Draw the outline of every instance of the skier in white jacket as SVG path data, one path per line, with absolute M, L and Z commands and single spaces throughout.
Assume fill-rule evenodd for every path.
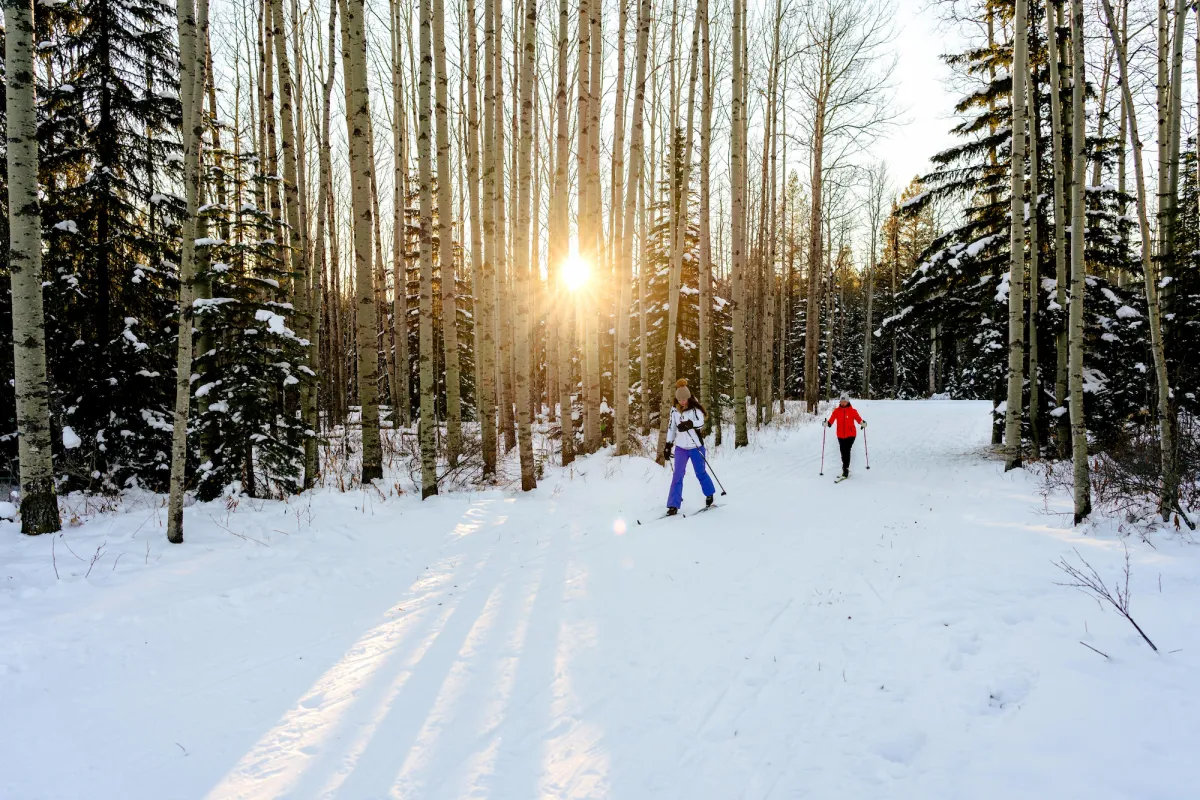
M 687 463 L 691 462 L 706 498 L 706 506 L 712 505 L 716 489 L 706 470 L 705 450 L 701 434 L 705 421 L 705 410 L 691 394 L 686 379 L 680 379 L 677 383 L 676 395 L 677 405 L 671 412 L 664 457 L 669 460 L 674 454 L 675 466 L 667 503 L 669 516 L 677 513 L 682 501 L 683 484 Z

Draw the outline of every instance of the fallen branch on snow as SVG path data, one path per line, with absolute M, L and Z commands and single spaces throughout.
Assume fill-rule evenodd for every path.
M 1076 555 L 1083 566 L 1081 569 L 1063 559 L 1056 563 L 1057 567 L 1069 576 L 1070 582 L 1056 584 L 1076 588 L 1094 598 L 1108 603 L 1131 624 L 1154 651 L 1158 653 L 1158 649 L 1130 614 L 1130 592 L 1129 585 L 1131 569 L 1128 549 L 1126 545 L 1124 565 L 1124 585 L 1115 585 L 1111 590 L 1092 566 L 1075 550 Z

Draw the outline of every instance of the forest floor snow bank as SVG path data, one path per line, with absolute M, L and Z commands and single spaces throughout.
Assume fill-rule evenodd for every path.
M 647 459 L 593 456 L 566 470 L 549 467 L 538 491 L 460 493 L 428 500 L 325 489 L 290 501 L 196 504 L 187 509 L 185 545 L 166 544 L 159 499 L 127 500 L 117 512 L 84 515 L 61 536 L 22 537 L 15 523 L 0 520 L 0 798 L 466 798 L 922 798 L 1183 798 L 1200 782 L 1200 550 L 1185 530 L 1123 537 L 1110 520 L 1071 529 L 1068 497 L 1043 498 L 1040 478 L 987 457 L 991 407 L 976 402 L 863 402 L 873 467 L 864 471 L 860 438 L 852 480 L 834 486 L 836 446 L 830 435 L 824 477 L 818 475 L 822 431 L 815 423 L 759 432 L 749 448 L 710 454 L 729 494 L 709 513 L 689 475 L 682 518 L 661 519 L 669 475 Z M 1064 582 L 1055 561 L 1086 559 L 1109 584 L 1122 583 L 1129 551 L 1133 616 L 1160 649 L 1155 654 L 1126 620 Z

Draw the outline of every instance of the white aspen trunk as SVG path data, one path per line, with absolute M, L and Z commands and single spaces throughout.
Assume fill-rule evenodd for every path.
M 180 76 L 184 157 L 183 174 L 187 212 L 182 228 L 182 250 L 180 266 L 179 327 L 176 370 L 176 385 L 167 534 L 170 543 L 183 543 L 183 505 L 186 475 L 187 424 L 190 407 L 193 340 L 192 329 L 196 252 L 195 235 L 197 228 L 200 188 L 199 171 L 203 132 L 203 117 L 201 107 L 205 74 L 202 42 L 206 41 L 208 26 L 208 0 L 199 0 L 194 7 L 189 1 L 177 4 L 177 18 L 180 41 Z M 15 193 L 11 202 L 13 208 L 29 208 L 29 201 L 19 204 Z M 10 61 L 9 75 L 22 75 Z M 52 521 L 47 510 L 40 510 L 43 520 Z M 20 159 L 17 165 L 21 170 L 30 162 Z M 10 115 L 10 134 L 14 123 Z M 57 504 L 52 511 L 57 519 Z M 28 71 L 32 80 L 32 63 Z M 10 137 L 10 158 L 13 144 Z M 14 274 L 14 295 L 17 288 Z M 22 57 L 18 46 L 16 56 Z M 36 244 L 40 245 L 40 230 Z M 33 156 L 36 160 L 36 142 Z M 10 171 L 10 180 L 16 177 Z M 14 301 L 14 326 L 16 306 Z
M 411 397 L 408 332 L 407 273 L 406 264 L 407 222 L 405 212 L 407 204 L 408 162 L 407 116 L 404 101 L 403 68 L 400 49 L 400 19 L 401 9 L 398 0 L 391 0 L 392 54 L 391 66 L 393 113 L 393 222 L 392 255 L 393 283 L 392 337 L 395 343 L 394 373 L 392 382 L 394 411 L 397 425 L 406 430 L 411 424 Z
M 733 0 L 732 38 L 733 66 L 731 83 L 732 101 L 731 128 L 731 247 L 733 354 L 733 400 L 735 420 L 735 447 L 748 446 L 746 398 L 746 325 L 744 304 L 745 240 L 744 222 L 745 166 L 744 88 L 745 74 L 743 39 L 744 0 Z
M 1083 383 L 1085 272 L 1084 250 L 1085 238 L 1085 174 L 1087 163 L 1087 151 L 1085 135 L 1085 97 L 1084 24 L 1082 0 L 1071 0 L 1072 82 L 1072 135 L 1073 161 L 1071 220 L 1071 262 L 1072 276 L 1069 321 L 1069 379 L 1072 452 L 1074 472 L 1074 520 L 1077 525 L 1091 513 L 1091 501 L 1086 422 L 1084 411 Z
M 478 78 L 478 50 L 475 0 L 467 0 L 465 27 L 468 38 L 467 61 L 467 128 L 466 132 L 467 184 L 471 244 L 472 286 L 475 300 L 474 305 L 475 363 L 477 414 L 480 426 L 484 482 L 494 478 L 496 464 L 496 448 L 494 372 L 492 321 L 488 280 L 485 276 L 486 259 L 484 237 L 490 233 L 484 229 L 484 217 L 490 217 L 481 206 L 480 127 L 477 86 Z M 490 193 L 485 188 L 484 197 Z
M 446 444 L 448 462 L 451 467 L 456 466 L 462 449 L 461 412 L 461 381 L 458 344 L 457 297 L 453 237 L 453 212 L 450 143 L 450 122 L 448 92 L 448 79 L 445 49 L 445 21 L 444 0 L 433 0 L 433 52 L 435 75 L 435 101 L 437 148 L 437 199 L 442 312 L 442 333 L 445 367 L 447 439 Z
M 1162 268 L 1158 279 L 1171 278 L 1161 290 L 1160 302 L 1167 313 L 1165 319 L 1170 320 L 1175 291 L 1174 280 L 1179 265 L 1175 244 L 1177 227 L 1181 137 L 1182 129 L 1182 61 L 1188 5 L 1187 0 L 1176 0 L 1171 59 L 1171 78 L 1167 118 L 1168 136 L 1167 163 L 1170 165 L 1165 196 L 1168 223 L 1164 240 L 1166 248 L 1158 255 Z
M 394 404 L 395 394 L 394 387 L 390 386 L 391 377 L 395 372 L 395 362 L 392 349 L 386 345 L 387 325 L 386 272 L 384 256 L 375 151 L 375 138 L 373 126 L 373 118 L 368 117 L 367 147 L 371 178 L 372 236 L 374 252 L 374 264 L 375 294 L 377 326 L 376 331 L 376 349 L 378 357 L 383 361 L 384 367 L 379 377 L 379 387 L 381 392 L 385 385 Z
M 809 265 L 805 349 L 805 399 L 808 412 L 816 415 L 820 396 L 819 367 L 820 314 L 822 295 L 822 284 L 820 268 L 823 259 L 822 252 L 823 238 L 822 231 L 823 159 L 824 119 L 825 113 L 822 101 L 819 97 L 814 115 L 815 123 L 812 145 L 810 189 L 811 193 L 808 261 Z
M 553 198 L 550 213 L 551 230 L 550 255 L 559 279 L 554 288 L 556 298 L 554 316 L 557 349 L 561 437 L 560 442 L 560 460 L 564 467 L 574 461 L 575 430 L 572 397 L 574 383 L 571 366 L 572 340 L 570 324 L 572 304 L 561 271 L 569 255 L 569 199 L 568 160 L 570 155 L 568 105 L 568 33 L 569 13 L 567 0 L 559 0 L 559 23 L 557 45 L 556 124 L 556 145 Z
M 1009 325 L 1007 399 L 1005 419 L 1005 471 L 1021 467 L 1024 375 L 1024 341 L 1025 225 L 1024 221 L 1026 92 L 1028 49 L 1028 0 L 1015 0 L 1011 103 L 1012 107 L 1011 161 L 1010 166 L 1010 224 Z
M 530 270 L 531 182 L 534 178 L 531 168 L 532 141 L 536 133 L 533 128 L 533 73 L 536 53 L 535 42 L 537 17 L 536 0 L 525 0 L 525 15 L 518 91 L 520 128 L 516 167 L 517 181 L 519 186 L 514 233 L 513 273 L 516 310 L 515 345 L 515 386 L 516 422 L 522 491 L 530 491 L 537 487 L 532 442 L 532 422 L 530 384 Z M 514 7 L 514 24 L 518 18 Z
M 1050 82 L 1052 141 L 1050 157 L 1052 162 L 1053 178 L 1054 253 L 1056 286 L 1055 301 L 1061 315 L 1067 308 L 1067 291 L 1068 265 L 1066 245 L 1066 154 L 1064 150 L 1064 123 L 1062 116 L 1060 62 L 1054 11 L 1049 5 L 1045 14 Z M 1066 326 L 1062 326 L 1056 336 L 1055 402 L 1058 409 L 1067 409 L 1068 382 Z M 1058 412 L 1055 439 L 1059 458 L 1066 459 L 1070 449 L 1070 423 L 1066 413 Z
M 1030 202 L 1028 332 L 1029 415 L 1032 459 L 1036 461 L 1041 458 L 1041 441 L 1039 428 L 1040 394 L 1038 335 L 1038 320 L 1040 289 L 1040 215 L 1039 211 L 1040 181 L 1039 137 L 1041 128 L 1036 77 L 1036 69 L 1031 69 L 1026 80 L 1030 113 L 1030 173 L 1029 194 Z
M 635 193 L 641 184 L 642 176 L 644 125 L 644 101 L 651 9 L 651 0 L 642 0 L 638 11 L 635 78 L 628 181 L 625 182 L 621 244 L 620 268 L 618 274 L 620 297 L 619 301 L 616 352 L 615 422 L 617 453 L 625 456 L 629 451 L 629 343 L 630 327 L 629 312 L 632 288 L 633 238 L 632 233 L 637 203 Z
M 483 94 L 484 116 L 481 144 L 483 179 L 479 218 L 481 223 L 483 257 L 481 262 L 479 282 L 475 289 L 477 300 L 476 324 L 479 331 L 480 350 L 477 356 L 476 368 L 479 396 L 481 436 L 483 455 L 483 477 L 485 481 L 495 480 L 498 452 L 496 362 L 496 293 L 495 268 L 496 258 L 495 196 L 497 191 L 497 150 L 494 144 L 496 123 L 494 77 L 496 43 L 495 10 L 493 0 L 484 0 L 485 25 L 484 30 L 485 45 Z M 468 32 L 471 44 L 469 65 L 474 65 L 476 51 L 475 26 L 470 24 Z
M 431 0 L 421 0 L 419 24 L 420 56 L 420 71 L 418 95 L 418 174 L 420 201 L 419 251 L 420 255 L 419 338 L 420 419 L 418 432 L 421 458 L 421 490 L 423 499 L 438 494 L 435 402 L 433 304 L 433 181 L 432 162 L 433 158 L 432 125 L 432 17 Z
M 586 175 L 588 186 L 587 199 L 589 206 L 589 228 L 583 232 L 591 241 L 591 266 L 599 281 L 593 287 L 593 300 L 589 314 L 587 357 L 588 400 L 590 416 L 594 423 L 589 431 L 588 452 L 595 452 L 602 444 L 602 404 L 600 353 L 601 329 L 607 330 L 607 282 L 601 268 L 604 263 L 602 206 L 599 151 L 603 72 L 602 47 L 601 0 L 594 0 L 588 6 L 590 26 L 589 49 L 591 60 L 589 75 L 588 169 Z
M 22 532 L 29 535 L 57 532 L 61 527 L 53 470 L 42 278 L 42 224 L 38 191 L 39 160 L 37 130 L 34 8 L 32 0 L 4 0 L 8 189 L 11 280 L 16 403 Z M 189 214 L 183 225 L 184 247 L 181 265 L 180 346 L 176 410 L 171 477 L 173 515 L 169 519 L 169 539 L 182 542 L 182 505 L 186 427 L 191 369 L 191 285 L 195 244 L 188 232 L 195 227 L 199 124 L 190 119 L 194 102 L 184 92 L 184 175 Z M 195 82 L 196 23 L 190 1 L 178 3 L 182 86 Z M 182 420 L 178 414 L 182 392 Z
M 712 335 L 711 329 L 712 284 L 711 199 L 711 156 L 713 96 L 708 0 L 699 0 L 697 10 L 701 33 L 701 57 L 702 87 L 700 135 L 699 242 L 699 319 L 698 354 L 701 404 L 708 412 L 705 421 L 706 430 L 711 430 L 714 421 L 711 364 Z
M 322 92 L 320 131 L 319 135 L 317 217 L 315 236 L 314 268 L 318 270 L 322 287 L 321 318 L 329 320 L 323 326 L 329 362 L 322 371 L 329 385 L 330 402 L 325 416 L 332 424 L 331 416 L 342 422 L 341 401 L 344 389 L 342 383 L 340 345 L 340 283 L 334 270 L 330 280 L 326 280 L 326 265 L 331 253 L 336 264 L 336 248 L 327 248 L 326 241 L 327 233 L 332 236 L 334 232 L 329 224 L 330 208 L 333 199 L 330 190 L 332 167 L 330 149 L 331 109 L 331 97 L 335 74 L 334 63 L 337 32 L 337 1 L 330 0 L 327 40 L 329 70 L 326 75 L 324 62 L 320 64 Z M 316 449 L 316 440 L 313 436 L 312 462 L 306 446 L 306 475 L 310 473 L 307 465 L 312 464 L 314 476 L 319 466 Z M 314 396 L 313 411 L 315 417 L 317 410 Z M 240 198 L 235 204 L 241 208 Z
M 1146 183 L 1143 166 L 1143 146 L 1138 133 L 1137 113 L 1130 113 L 1127 119 L 1133 154 L 1139 225 L 1142 248 L 1142 264 L 1149 319 L 1152 352 L 1157 389 L 1162 480 L 1159 511 L 1165 519 L 1170 513 L 1178 509 L 1178 477 L 1174 448 L 1174 418 L 1163 336 L 1158 280 L 1153 264 Z M 1131 109 L 1135 108 L 1128 80 L 1127 40 L 1119 34 L 1110 1 L 1102 0 L 1108 27 L 1116 51 L 1124 103 Z
M 309 315 L 307 281 L 308 270 L 306 233 L 301 217 L 296 139 L 297 126 L 293 108 L 293 86 L 282 0 L 270 0 L 270 7 L 274 31 L 273 35 L 280 99 L 280 119 L 282 130 L 280 154 L 284 163 L 283 189 L 288 238 L 288 251 L 290 271 L 295 289 L 292 293 L 301 325 L 306 326 Z M 312 384 L 307 378 L 301 383 L 301 408 L 306 410 L 309 404 L 308 391 Z M 302 486 L 311 486 L 316 475 L 305 470 Z M 305 346 L 306 360 L 311 360 L 311 344 Z
M 590 217 L 591 205 L 588 198 L 590 165 L 588 150 L 590 143 L 590 59 L 591 28 L 587 0 L 579 0 L 577 23 L 577 60 L 576 146 L 577 201 L 576 228 L 578 257 L 594 271 L 596 255 L 593 251 L 595 239 Z M 598 437 L 599 423 L 598 417 L 599 401 L 596 397 L 594 407 L 588 367 L 591 357 L 589 328 L 594 327 L 594 316 L 591 305 L 581 292 L 576 298 L 577 333 L 580 343 L 580 371 L 583 400 L 583 452 L 590 452 Z
M 497 45 L 495 49 L 494 79 L 495 107 L 495 126 L 493 146 L 496 160 L 495 211 L 497 318 L 497 334 L 500 340 L 497 369 L 501 402 L 499 419 L 506 453 L 516 447 L 515 422 L 513 415 L 514 396 L 513 383 L 513 326 L 509 263 L 509 245 L 505 204 L 504 158 L 506 137 L 504 108 L 503 57 L 499 44 L 503 29 L 503 4 L 496 0 L 495 10 Z M 509 192 L 515 206 L 515 163 L 509 171 L 510 186 Z M 517 48 L 516 18 L 514 14 L 514 62 Z M 516 147 L 515 135 L 511 143 Z M 514 108 L 513 126 L 516 121 Z
M 364 0 L 344 0 L 341 4 L 344 73 L 349 103 L 347 119 L 351 176 L 351 194 L 353 221 L 353 247 L 355 267 L 355 323 L 357 350 L 357 379 L 362 418 L 362 480 L 364 484 L 382 477 L 382 453 L 380 440 L 377 392 L 378 366 L 376 297 L 373 264 L 373 205 L 371 201 L 372 172 L 368 138 L 370 127 L 365 42 Z
M 676 194 L 678 199 L 670 204 L 672 211 L 672 258 L 669 280 L 669 296 L 667 335 L 665 346 L 657 455 L 662 463 L 671 409 L 674 398 L 676 375 L 677 332 L 682 262 L 685 247 L 688 224 L 688 205 L 694 133 L 695 92 L 698 72 L 699 39 L 700 23 L 698 15 L 693 24 L 684 150 Z M 672 175 L 676 171 L 672 163 Z
M 648 327 L 646 310 L 647 290 L 647 274 L 649 258 L 649 244 L 647 228 L 647 201 L 646 192 L 647 176 L 643 173 L 638 189 L 639 215 L 639 264 L 638 268 L 639 314 L 639 400 L 640 412 L 639 429 L 642 437 L 649 436 L 649 391 L 646 365 L 649 363 L 648 342 Z

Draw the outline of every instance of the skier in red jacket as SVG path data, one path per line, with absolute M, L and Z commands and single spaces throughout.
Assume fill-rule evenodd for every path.
M 836 431 L 841 453 L 843 469 L 841 479 L 849 478 L 849 469 L 851 457 L 851 451 L 856 438 L 856 421 L 862 428 L 866 428 L 866 423 L 852 406 L 848 394 L 843 392 L 840 397 L 839 404 L 833 411 L 827 422 L 827 427 L 837 426 Z

